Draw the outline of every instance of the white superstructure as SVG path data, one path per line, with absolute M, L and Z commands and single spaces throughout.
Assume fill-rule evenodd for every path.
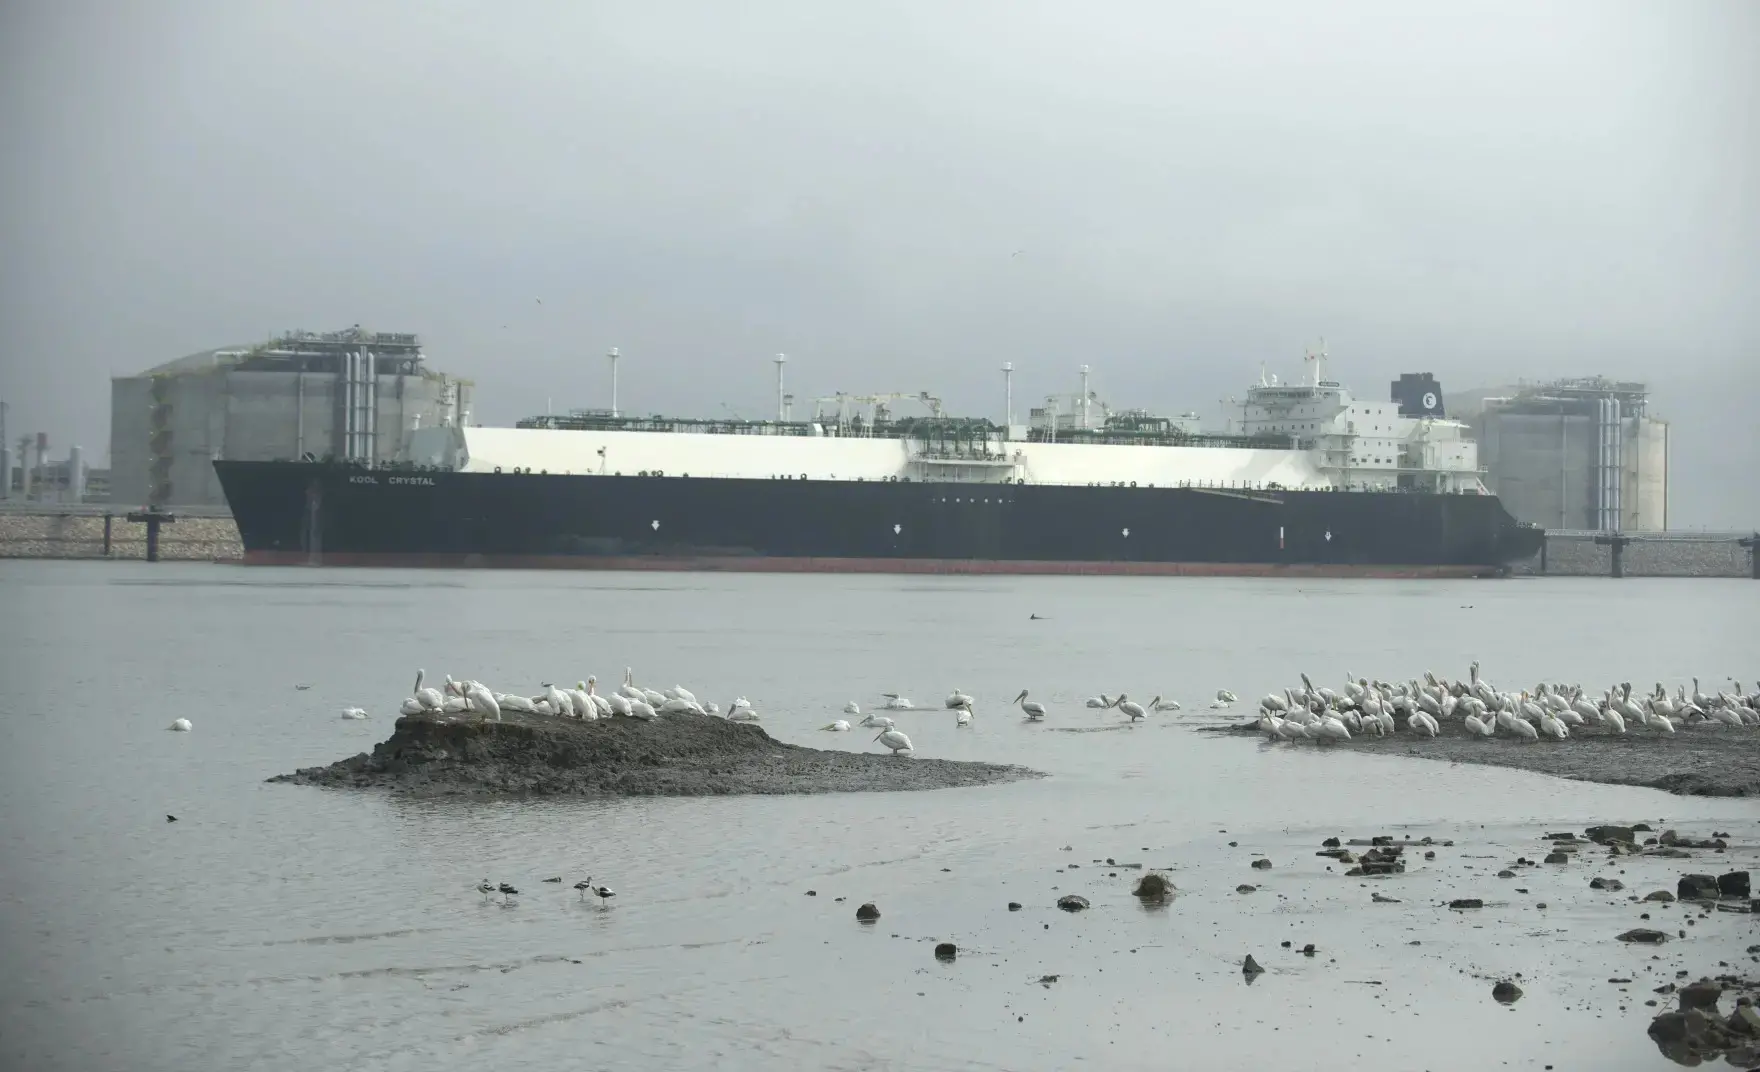
M 593 476 L 639 476 L 837 481 L 903 481 L 1228 488 L 1246 490 L 1389 490 L 1401 488 L 1448 493 L 1481 493 L 1476 450 L 1459 421 L 1400 416 L 1398 403 L 1361 402 L 1317 373 L 1310 385 L 1286 386 L 1264 383 L 1249 390 L 1238 435 L 1282 439 L 1289 447 L 1155 444 L 1095 441 L 1106 436 L 1097 419 L 1112 412 L 1089 400 L 1095 435 L 1082 443 L 1012 438 L 1007 431 L 966 423 L 966 432 L 889 435 L 846 423 L 716 422 L 642 422 L 643 429 L 595 426 L 575 428 L 439 428 L 420 431 L 412 440 L 412 461 L 470 472 L 517 472 Z M 1165 421 L 1175 433 L 1190 434 L 1189 417 Z
M 1334 487 L 1352 490 L 1414 489 L 1442 493 L 1487 493 L 1481 479 L 1477 448 L 1465 423 L 1441 417 L 1404 417 L 1399 402 L 1358 400 L 1336 381 L 1324 379 L 1324 355 L 1310 354 L 1313 373 L 1308 383 L 1286 384 L 1264 381 L 1248 389 L 1237 432 L 1246 436 L 1288 436 L 1311 455 Z

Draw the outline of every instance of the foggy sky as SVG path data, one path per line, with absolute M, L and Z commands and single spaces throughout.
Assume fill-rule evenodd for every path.
M 1238 4 L 1234 3 L 460 3 L 23 0 L 0 7 L 0 249 L 0 397 L 11 403 L 9 436 L 47 430 L 56 457 L 72 442 L 106 453 L 110 378 L 210 347 L 351 324 L 422 333 L 434 367 L 474 379 L 481 422 L 609 401 L 604 350 L 620 346 L 623 408 L 693 414 L 773 413 L 773 354 L 786 351 L 795 394 L 935 390 L 954 411 L 1002 417 L 1001 362 L 1014 361 L 1017 405 L 1073 388 L 1082 362 L 1111 403 L 1215 416 L 1261 369 L 1298 376 L 1303 348 L 1325 337 L 1337 379 L 1376 399 L 1400 371 L 1435 371 L 1447 390 L 1593 372 L 1646 380 L 1672 429 L 1672 524 L 1733 529 L 1760 525 L 1760 6 L 1747 3 Z

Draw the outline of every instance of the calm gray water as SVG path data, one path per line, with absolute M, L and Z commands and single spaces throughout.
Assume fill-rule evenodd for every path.
M 1752 837 L 1760 806 L 1558 781 L 1524 773 L 1216 739 L 1185 729 L 1218 687 L 1252 701 L 1296 676 L 1461 674 L 1472 657 L 1498 682 L 1753 677 L 1753 582 L 1736 581 L 1317 582 L 1085 578 L 1007 579 L 307 571 L 208 566 L 0 562 L 0 868 L 0 1065 L 41 1070 L 717 1068 L 936 1069 L 1339 1068 L 1666 1068 L 1642 1034 L 1650 1012 L 1604 983 L 1611 972 L 1710 968 L 1754 939 L 1748 917 L 1716 916 L 1651 966 L 1652 953 L 1608 941 L 1638 910 L 1581 903 L 1586 873 L 1531 879 L 1556 901 L 1544 916 L 1525 904 L 1466 917 L 1434 909 L 1463 879 L 1439 866 L 1400 879 L 1402 904 L 1364 908 L 1368 893 L 1311 855 L 1320 837 L 1409 829 L 1462 839 L 1456 867 L 1532 850 L 1538 830 L 1611 818 L 1721 823 Z M 626 664 L 651 688 L 682 682 L 706 699 L 752 698 L 773 736 L 823 747 L 875 748 L 871 735 L 817 733 L 845 703 L 896 690 L 934 708 L 955 685 L 979 697 L 977 724 L 963 731 L 940 709 L 899 716 L 921 755 L 1023 762 L 1053 777 L 991 788 L 930 793 L 604 802 L 437 803 L 264 784 L 266 776 L 364 751 L 385 736 L 417 666 L 527 692 L 545 680 L 616 679 Z M 1143 911 L 1095 859 L 1107 857 L 1171 866 L 1184 893 L 1169 909 Z M 1178 698 L 1188 710 L 1123 731 L 1079 699 L 1117 690 Z M 620 891 L 613 907 L 585 904 L 543 877 L 590 875 Z M 1002 705 L 1025 686 L 1054 708 L 1047 724 L 1028 725 Z M 1489 979 L 1521 970 L 1529 995 L 1511 1011 L 1489 1001 Z M 485 904 L 471 887 L 485 876 L 523 889 L 515 905 Z M 1059 892 L 1084 892 L 1095 909 L 1075 917 L 1051 909 Z M 1237 968 L 1249 950 L 1272 970 L 1248 990 Z M 931 958 L 929 939 L 955 940 L 964 952 L 952 966 Z M 1284 938 L 1321 945 L 1312 960 L 1277 948 Z M 885 912 L 877 927 L 852 921 L 864 899 Z M 336 718 L 348 703 L 374 712 L 365 723 Z M 1273 857 L 1274 871 L 1248 871 L 1249 851 Z

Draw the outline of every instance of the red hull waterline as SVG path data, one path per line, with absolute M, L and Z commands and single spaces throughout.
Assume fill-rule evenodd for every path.
M 242 563 L 249 565 L 454 569 L 461 568 L 611 570 L 673 572 L 835 573 L 934 575 L 1080 575 L 1411 579 L 1504 577 L 1506 571 L 1494 566 L 1371 566 L 1342 564 L 1190 563 L 1119 561 L 1053 561 L 755 556 L 695 557 L 641 556 L 509 555 L 348 552 L 309 554 L 303 551 L 246 551 Z

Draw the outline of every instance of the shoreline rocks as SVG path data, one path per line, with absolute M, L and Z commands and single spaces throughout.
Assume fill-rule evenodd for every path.
M 397 719 L 391 736 L 372 751 L 330 764 L 272 777 L 267 781 L 335 788 L 369 788 L 422 796 L 687 796 L 919 790 L 983 785 L 1041 776 L 1025 767 L 813 749 L 776 741 L 756 725 L 697 715 L 666 716 L 654 721 L 618 718 L 582 721 L 509 713 L 499 723 L 470 717 L 405 716 Z

